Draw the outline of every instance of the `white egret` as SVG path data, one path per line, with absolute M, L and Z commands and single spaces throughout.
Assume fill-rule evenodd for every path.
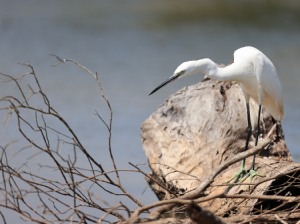
M 246 102 L 248 126 L 248 133 L 245 148 L 244 150 L 247 150 L 252 128 L 251 125 L 249 103 L 250 96 L 259 105 L 258 118 L 258 123 L 256 133 L 255 146 L 257 145 L 259 133 L 259 124 L 262 104 L 277 121 L 283 120 L 284 114 L 282 93 L 282 88 L 275 68 L 271 61 L 260 51 L 253 47 L 248 46 L 239 49 L 234 52 L 234 62 L 228 66 L 223 68 L 217 67 L 215 63 L 208 58 L 194 61 L 183 62 L 175 71 L 173 75 L 151 92 L 150 95 L 169 83 L 181 78 L 198 73 L 202 73 L 214 80 L 225 81 L 237 81 L 242 90 Z M 234 182 L 243 181 L 250 175 L 250 182 L 255 175 L 264 176 L 256 172 L 255 165 L 255 154 L 251 168 L 247 175 L 245 169 L 245 158 L 242 162 L 241 168 L 228 182 L 236 177 Z

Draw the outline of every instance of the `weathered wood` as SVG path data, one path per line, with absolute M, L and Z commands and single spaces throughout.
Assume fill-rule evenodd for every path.
M 289 175 L 296 178 L 300 176 L 300 163 L 292 162 L 279 162 L 269 159 L 257 158 L 256 164 L 258 168 L 258 172 L 265 174 L 265 177 L 257 177 L 253 178 L 252 184 L 261 183 L 257 185 L 250 185 L 250 189 L 247 189 L 249 185 L 239 185 L 232 187 L 228 193 L 228 195 L 270 195 L 295 196 L 299 196 L 300 192 L 294 188 L 294 185 L 299 185 L 299 181 L 294 182 L 294 178 L 292 181 L 287 181 L 287 178 L 280 176 L 271 180 L 268 178 L 274 177 L 292 170 L 299 169 L 299 171 Z M 281 202 L 269 201 L 265 201 L 262 203 L 263 200 L 248 198 L 218 198 L 202 203 L 200 205 L 207 208 L 218 216 L 225 217 L 240 215 L 247 215 L 252 213 L 256 209 L 262 210 L 266 209 L 269 210 L 283 203 Z M 241 164 L 235 164 L 222 172 L 216 177 L 210 187 L 205 191 L 205 195 L 209 196 L 228 191 L 228 186 L 215 186 L 221 184 L 234 174 Z M 247 166 L 250 168 L 252 161 L 248 159 Z M 249 183 L 249 178 L 244 183 Z M 264 180 L 268 180 L 269 181 L 261 182 Z
M 153 172 L 152 177 L 169 188 L 169 192 L 163 189 L 148 179 L 149 184 L 160 200 L 174 197 L 173 193 L 183 194 L 197 187 L 214 168 L 226 161 L 234 155 L 244 150 L 247 134 L 247 122 L 245 101 L 239 86 L 236 82 L 226 82 L 214 81 L 207 78 L 198 83 L 184 88 L 169 97 L 142 125 L 142 131 L 141 135 L 144 149 L 150 166 Z M 285 142 L 281 125 L 277 121 L 277 129 L 272 133 L 273 144 L 267 149 L 260 152 L 255 165 L 259 168 L 258 172 L 263 173 L 268 177 L 299 167 L 299 163 L 294 163 Z M 201 204 L 220 216 L 232 210 L 237 214 L 249 214 L 255 206 L 258 200 L 248 199 L 215 199 L 215 200 Z M 206 196 L 223 192 L 227 187 L 213 186 L 223 182 L 239 170 L 240 163 L 231 166 L 216 177 L 213 184 L 204 192 Z M 276 122 L 263 107 L 260 125 L 260 142 Z M 258 105 L 251 99 L 250 104 L 252 128 L 254 134 L 256 129 L 258 114 Z M 256 187 L 253 194 L 263 195 L 274 183 L 273 179 Z M 234 194 L 246 192 L 247 185 L 233 187 L 229 192 Z M 238 202 L 245 207 L 239 210 L 229 208 Z M 252 158 L 246 159 L 246 169 L 250 168 Z M 254 147 L 254 135 L 250 141 L 249 148 Z M 253 183 L 263 179 L 260 177 L 254 177 Z

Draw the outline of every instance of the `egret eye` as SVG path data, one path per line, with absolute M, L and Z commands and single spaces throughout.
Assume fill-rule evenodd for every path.
M 181 76 L 182 75 L 185 73 L 185 70 L 183 70 L 178 73 L 177 74 Z

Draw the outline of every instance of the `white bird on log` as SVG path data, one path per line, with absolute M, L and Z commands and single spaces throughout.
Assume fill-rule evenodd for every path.
M 255 146 L 257 146 L 259 131 L 259 125 L 261 110 L 261 106 L 264 106 L 273 117 L 278 121 L 283 120 L 284 116 L 282 89 L 276 70 L 272 62 L 259 50 L 253 47 L 248 46 L 239 49 L 234 52 L 234 62 L 228 66 L 220 69 L 213 61 L 207 58 L 194 61 L 183 62 L 175 71 L 173 75 L 152 91 L 149 96 L 164 86 L 176 80 L 193 74 L 202 73 L 214 80 L 223 81 L 237 81 L 242 90 L 246 102 L 248 126 L 248 133 L 245 148 L 245 152 L 248 148 L 248 145 L 252 130 L 250 116 L 249 101 L 250 97 L 259 105 L 258 118 L 258 123 L 256 133 Z M 242 162 L 241 168 L 228 182 L 235 178 L 234 183 L 243 181 L 250 175 L 250 183 L 255 175 L 264 176 L 256 172 L 255 163 L 255 156 L 254 154 L 252 166 L 248 174 L 245 169 L 245 158 Z

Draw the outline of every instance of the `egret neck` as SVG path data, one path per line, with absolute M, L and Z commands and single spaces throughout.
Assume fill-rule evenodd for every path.
M 211 60 L 207 58 L 206 59 L 202 59 L 197 61 L 193 61 L 194 65 L 193 67 L 192 74 L 201 73 L 208 75 L 211 79 L 221 81 L 233 81 L 231 80 L 237 81 L 241 78 L 239 70 L 241 70 L 234 63 L 230 65 L 223 68 L 217 67 L 217 65 Z

